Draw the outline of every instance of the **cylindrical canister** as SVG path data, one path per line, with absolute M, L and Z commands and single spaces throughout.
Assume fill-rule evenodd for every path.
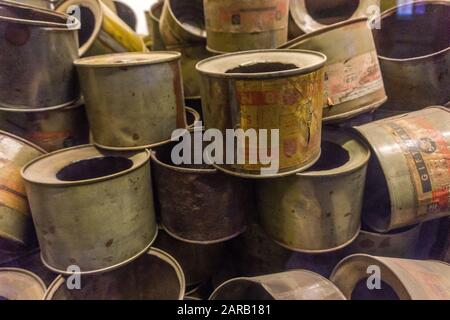
M 344 296 L 336 286 L 327 279 L 310 271 L 304 270 L 294 270 L 280 273 L 251 278 L 235 278 L 224 283 L 215 290 L 210 297 L 210 300 L 346 300 Z
M 82 274 L 105 272 L 122 266 L 146 252 L 156 237 L 157 231 L 153 203 L 150 170 L 148 162 L 150 155 L 148 151 L 138 152 L 113 152 L 101 151 L 90 145 L 85 145 L 54 152 L 28 163 L 22 170 L 22 176 L 26 181 L 26 187 L 37 235 L 42 253 L 42 261 L 50 270 L 63 274 L 71 274 L 68 266 L 77 266 Z
M 26 270 L 15 268 L 0 268 L 0 300 L 42 300 L 46 291 L 46 287 L 42 280 L 36 275 Z
M 327 63 L 325 67 L 325 95 L 323 117 L 324 122 L 340 121 L 357 116 L 363 113 L 372 112 L 387 100 L 375 45 L 371 31 L 367 26 L 367 18 L 358 18 L 335 24 L 305 35 L 284 44 L 282 48 L 313 50 L 321 52 L 327 55 Z
M 252 1 L 230 0 L 204 0 L 205 19 L 207 34 L 207 49 L 213 52 L 232 52 L 261 49 L 272 49 L 277 47 L 287 41 L 288 31 L 289 0 L 258 0 Z
M 59 109 L 35 112 L 31 111 L 9 111 L 5 109 L 0 110 L 0 130 L 5 130 L 28 140 L 50 152 L 69 147 L 85 144 L 89 142 L 89 126 L 83 102 L 79 102 L 71 106 Z
M 181 55 L 176 52 L 153 52 L 149 53 L 121 53 L 83 58 L 75 61 L 80 80 L 88 117 L 95 145 L 105 149 L 118 150 L 143 149 L 169 142 L 173 131 L 178 128 L 186 128 L 186 120 L 184 107 L 182 81 L 179 62 Z
M 116 9 L 118 15 L 120 19 L 122 19 L 131 29 L 136 31 L 138 19 L 134 10 L 127 4 L 121 1 L 118 1 L 114 0 L 113 3 Z
M 164 3 L 162 2 L 155 2 L 151 7 L 147 17 L 148 21 L 149 30 L 152 40 L 152 50 L 157 51 L 165 50 L 165 45 L 160 32 L 159 27 L 160 18 L 161 16 Z
M 142 38 L 123 21 L 106 5 L 100 0 L 67 0 L 57 5 L 56 11 L 73 14 L 80 17 L 81 27 L 79 34 L 80 56 L 89 56 L 119 52 L 146 52 L 147 49 Z
M 373 151 L 373 156 L 369 165 L 363 208 L 363 221 L 372 229 L 379 232 L 385 232 L 437 218 L 450 215 L 449 197 L 450 171 L 450 110 L 443 107 L 431 107 L 423 110 L 378 121 L 361 126 L 355 127 L 369 143 Z
M 308 171 L 293 176 L 276 179 L 258 181 L 257 187 L 258 193 L 258 204 L 261 224 L 268 235 L 281 245 L 291 250 L 303 252 L 322 252 L 335 251 L 350 244 L 357 236 L 360 230 L 361 212 L 367 166 L 370 156 L 369 149 L 353 135 L 337 130 L 328 130 L 324 132 L 322 147 L 322 155 L 318 162 Z
M 17 110 L 44 109 L 54 109 L 72 104 L 81 97 L 77 82 L 73 61 L 78 58 L 78 46 L 77 31 L 79 24 L 77 19 L 69 20 L 69 16 L 39 8 L 10 2 L 0 1 L 0 75 L 0 108 Z
M 203 112 L 206 128 L 218 129 L 224 137 L 232 130 L 235 136 L 242 136 L 232 147 L 230 141 L 224 144 L 223 155 L 228 159 L 220 164 L 216 161 L 213 165 L 222 171 L 243 177 L 256 178 L 263 178 L 286 175 L 305 170 L 318 160 L 320 152 L 323 96 L 323 67 L 327 59 L 322 53 L 296 50 L 261 50 L 227 54 L 206 59 L 197 64 L 197 69 L 202 75 L 202 96 Z M 271 153 L 270 167 L 262 159 Z M 245 140 L 246 134 L 254 137 Z
M 332 280 L 348 299 L 365 299 L 408 300 L 446 300 L 450 299 L 450 265 L 441 262 L 435 261 L 414 260 L 382 257 L 371 256 L 362 254 L 356 254 L 346 258 L 337 265 L 330 279 Z M 379 276 L 379 283 L 370 280 L 370 283 L 376 286 L 371 291 L 368 287 L 368 278 L 373 275 Z
M 45 295 L 45 300 L 182 300 L 185 292 L 185 283 L 183 272 L 177 261 L 167 253 L 155 248 L 153 248 L 138 259 L 122 268 L 109 272 L 98 275 L 94 275 L 83 277 L 81 281 L 81 289 L 77 290 L 70 290 L 66 284 L 66 279 L 60 275 L 50 286 Z
M 0 233 L 0 250 L 13 251 L 23 249 L 32 244 L 34 239 L 34 234 L 32 222 L 24 184 L 20 175 L 20 171 L 23 165 L 45 153 L 43 149 L 25 140 L 0 130 Z

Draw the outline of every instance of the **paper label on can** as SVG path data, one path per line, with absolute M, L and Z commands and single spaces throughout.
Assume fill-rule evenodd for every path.
M 450 192 L 450 145 L 441 132 L 433 128 L 433 124 L 423 117 L 418 116 L 414 117 L 399 118 L 385 123 L 385 128 L 393 135 L 398 144 L 401 148 L 408 163 L 409 169 L 416 193 L 418 206 L 418 215 L 429 215 L 449 212 Z
M 361 97 L 377 91 L 383 88 L 383 81 L 376 51 L 374 50 L 334 64 L 327 65 L 325 68 L 325 107 L 329 107 L 349 101 L 357 99 Z
M 208 5 L 205 8 L 206 24 L 209 30 L 214 32 L 235 33 L 253 33 L 284 29 L 287 27 L 287 23 L 289 6 L 289 1 L 285 0 L 267 0 L 245 1 L 208 1 Z
M 0 204 L 25 214 L 29 214 L 29 208 L 25 189 L 22 178 L 20 174 L 20 168 L 8 159 L 0 158 Z

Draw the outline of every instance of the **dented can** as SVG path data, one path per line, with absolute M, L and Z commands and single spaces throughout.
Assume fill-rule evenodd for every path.
M 38 276 L 33 273 L 23 269 L 13 268 L 0 268 L 0 296 L 1 300 L 42 300 L 46 291 L 46 287 L 42 280 Z
M 378 232 L 385 232 L 450 215 L 449 197 L 450 169 L 450 147 L 450 110 L 443 107 L 431 107 L 423 110 L 378 121 L 354 128 L 367 140 L 373 151 L 373 156 L 369 165 L 363 208 L 363 221 L 372 229 Z
M 165 50 L 165 45 L 160 32 L 159 27 L 160 18 L 161 16 L 164 3 L 162 2 L 155 2 L 151 7 L 148 13 L 147 18 L 148 29 L 152 39 L 152 50 L 156 51 L 160 51 Z
M 110 271 L 128 263 L 146 252 L 155 239 L 157 234 L 152 193 L 150 170 L 148 162 L 150 155 L 148 151 L 138 152 L 123 152 L 99 151 L 90 144 L 54 152 L 34 160 L 22 168 L 22 176 L 25 180 L 26 187 L 35 226 L 41 250 L 42 262 L 52 271 L 63 274 L 72 274 L 68 266 L 79 265 L 81 275 Z
M 262 49 L 272 49 L 276 48 L 287 41 L 288 31 L 289 0 L 258 0 L 252 1 L 230 0 L 204 0 L 205 17 L 207 36 L 207 49 L 214 53 L 221 52 L 232 52 Z

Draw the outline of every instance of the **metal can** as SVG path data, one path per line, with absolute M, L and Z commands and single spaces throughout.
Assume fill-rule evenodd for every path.
M 0 250 L 9 251 L 18 251 L 32 245 L 34 241 L 34 233 L 30 211 L 24 184 L 19 172 L 24 164 L 46 153 L 43 149 L 23 139 L 0 130 L 0 133 L 0 215 Z
M 243 139 L 231 148 L 224 147 L 223 153 L 233 164 L 212 164 L 218 169 L 230 174 L 250 178 L 264 178 L 288 175 L 305 170 L 316 162 L 320 155 L 323 95 L 323 67 L 326 62 L 326 56 L 316 52 L 296 50 L 261 50 L 227 54 L 206 59 L 197 64 L 197 70 L 202 74 L 202 94 L 203 112 L 206 128 L 218 129 L 225 138 L 228 129 L 234 130 L 234 134 L 258 134 L 263 139 L 263 133 L 279 133 L 279 140 L 267 134 L 267 141 L 246 141 L 251 139 Z M 260 155 L 271 150 L 272 162 L 278 169 L 272 170 L 262 163 Z
M 370 299 L 377 298 L 385 300 L 446 300 L 450 299 L 450 265 L 441 262 L 433 261 L 415 260 L 381 257 L 359 254 L 347 257 L 337 265 L 330 278 L 348 299 Z M 369 290 L 367 284 L 367 278 L 376 271 L 372 270 L 377 270 L 381 278 L 380 281 L 381 288 L 377 290 Z M 372 269 L 371 273 L 367 272 Z
M 85 145 L 54 152 L 34 160 L 23 167 L 22 176 L 26 182 L 26 189 L 41 250 L 43 263 L 52 271 L 63 274 L 70 274 L 69 266 L 78 265 L 81 275 L 104 272 L 123 266 L 146 252 L 156 237 L 157 233 L 153 202 L 150 169 L 148 162 L 150 155 L 148 151 L 138 152 L 120 152 L 100 151 L 90 145 Z
M 84 277 L 82 280 L 82 288 L 79 290 L 71 290 L 67 288 L 65 277 L 60 276 L 50 285 L 45 295 L 44 300 L 183 300 L 185 289 L 185 282 L 183 272 L 177 261 L 167 253 L 155 248 L 153 248 L 137 260 L 119 269 L 106 273 Z
M 185 107 L 186 112 L 186 116 L 187 128 L 189 131 L 193 131 L 196 123 L 197 122 L 201 120 L 200 114 L 195 110 L 194 109 L 189 107 Z
M 360 229 L 361 213 L 367 166 L 370 156 L 369 148 L 354 136 L 343 131 L 330 129 L 324 132 L 321 159 L 308 171 L 284 178 L 258 181 L 257 185 L 258 197 L 259 218 L 262 227 L 273 240 L 290 250 L 309 253 L 321 253 L 339 250 L 353 242 L 358 235 Z
M 81 27 L 79 34 L 79 42 L 80 46 L 79 51 L 80 56 L 91 56 L 119 52 L 144 52 L 148 51 L 142 38 L 123 21 L 109 7 L 99 0 L 66 0 L 56 6 L 56 11 L 66 13 L 74 13 L 80 17 Z
M 209 299 L 212 300 L 346 300 L 344 296 L 336 286 L 327 279 L 315 273 L 305 270 L 295 270 L 274 274 L 250 278 L 235 278 L 224 283 L 213 292 Z
M 32 6 L 38 7 L 44 9 L 54 9 L 54 7 L 55 3 L 59 0 L 13 0 L 10 2 L 15 2 Z
M 327 63 L 325 67 L 325 96 L 323 116 L 323 122 L 338 122 L 366 113 L 372 112 L 386 102 L 387 98 L 383 83 L 383 79 L 371 30 L 367 26 L 367 18 L 358 18 L 335 24 L 305 35 L 284 44 L 281 48 L 314 50 L 324 53 L 327 57 Z
M 159 28 L 159 24 L 162 11 L 164 3 L 162 2 L 156 2 L 151 6 L 150 10 L 146 16 L 147 20 L 148 29 L 152 39 L 152 50 L 157 51 L 161 51 L 166 49 Z
M 213 52 L 232 52 L 261 49 L 272 49 L 277 47 L 287 41 L 288 31 L 289 0 L 258 0 L 252 1 L 230 0 L 204 0 L 205 17 L 207 36 L 207 48 Z
M 26 270 L 15 268 L 0 268 L 0 296 L 1 300 L 42 300 L 46 291 L 46 287 L 42 280 L 36 275 Z
M 136 150 L 154 147 L 169 142 L 173 131 L 178 128 L 186 128 L 186 119 L 184 107 L 182 81 L 179 62 L 181 55 L 177 52 L 152 52 L 150 53 L 122 53 L 83 58 L 75 61 L 80 80 L 88 117 L 95 144 L 103 149 L 116 150 Z
M 118 17 L 121 19 L 133 30 L 136 31 L 137 29 L 137 16 L 134 10 L 127 4 L 121 1 L 114 0 L 113 3 L 116 9 Z
M 30 6 L 10 2 L 0 1 L 0 75 L 0 109 L 15 110 L 45 110 L 59 108 L 70 105 L 80 98 L 79 90 L 73 61 L 78 58 L 77 43 L 77 31 L 79 24 L 77 19 L 69 20 L 69 16 Z
M 373 151 L 373 156 L 369 165 L 363 208 L 363 221 L 372 229 L 378 232 L 385 232 L 450 215 L 449 197 L 450 169 L 449 155 L 450 135 L 450 110 L 443 107 L 431 107 L 420 111 L 378 121 L 354 128 L 367 140 Z

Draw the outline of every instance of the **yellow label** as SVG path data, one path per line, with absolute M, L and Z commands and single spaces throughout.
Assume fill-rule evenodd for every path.
M 0 159 L 0 203 L 5 206 L 18 211 L 25 214 L 29 214 L 29 208 L 24 185 L 20 173 L 20 168 L 10 161 L 6 159 Z

